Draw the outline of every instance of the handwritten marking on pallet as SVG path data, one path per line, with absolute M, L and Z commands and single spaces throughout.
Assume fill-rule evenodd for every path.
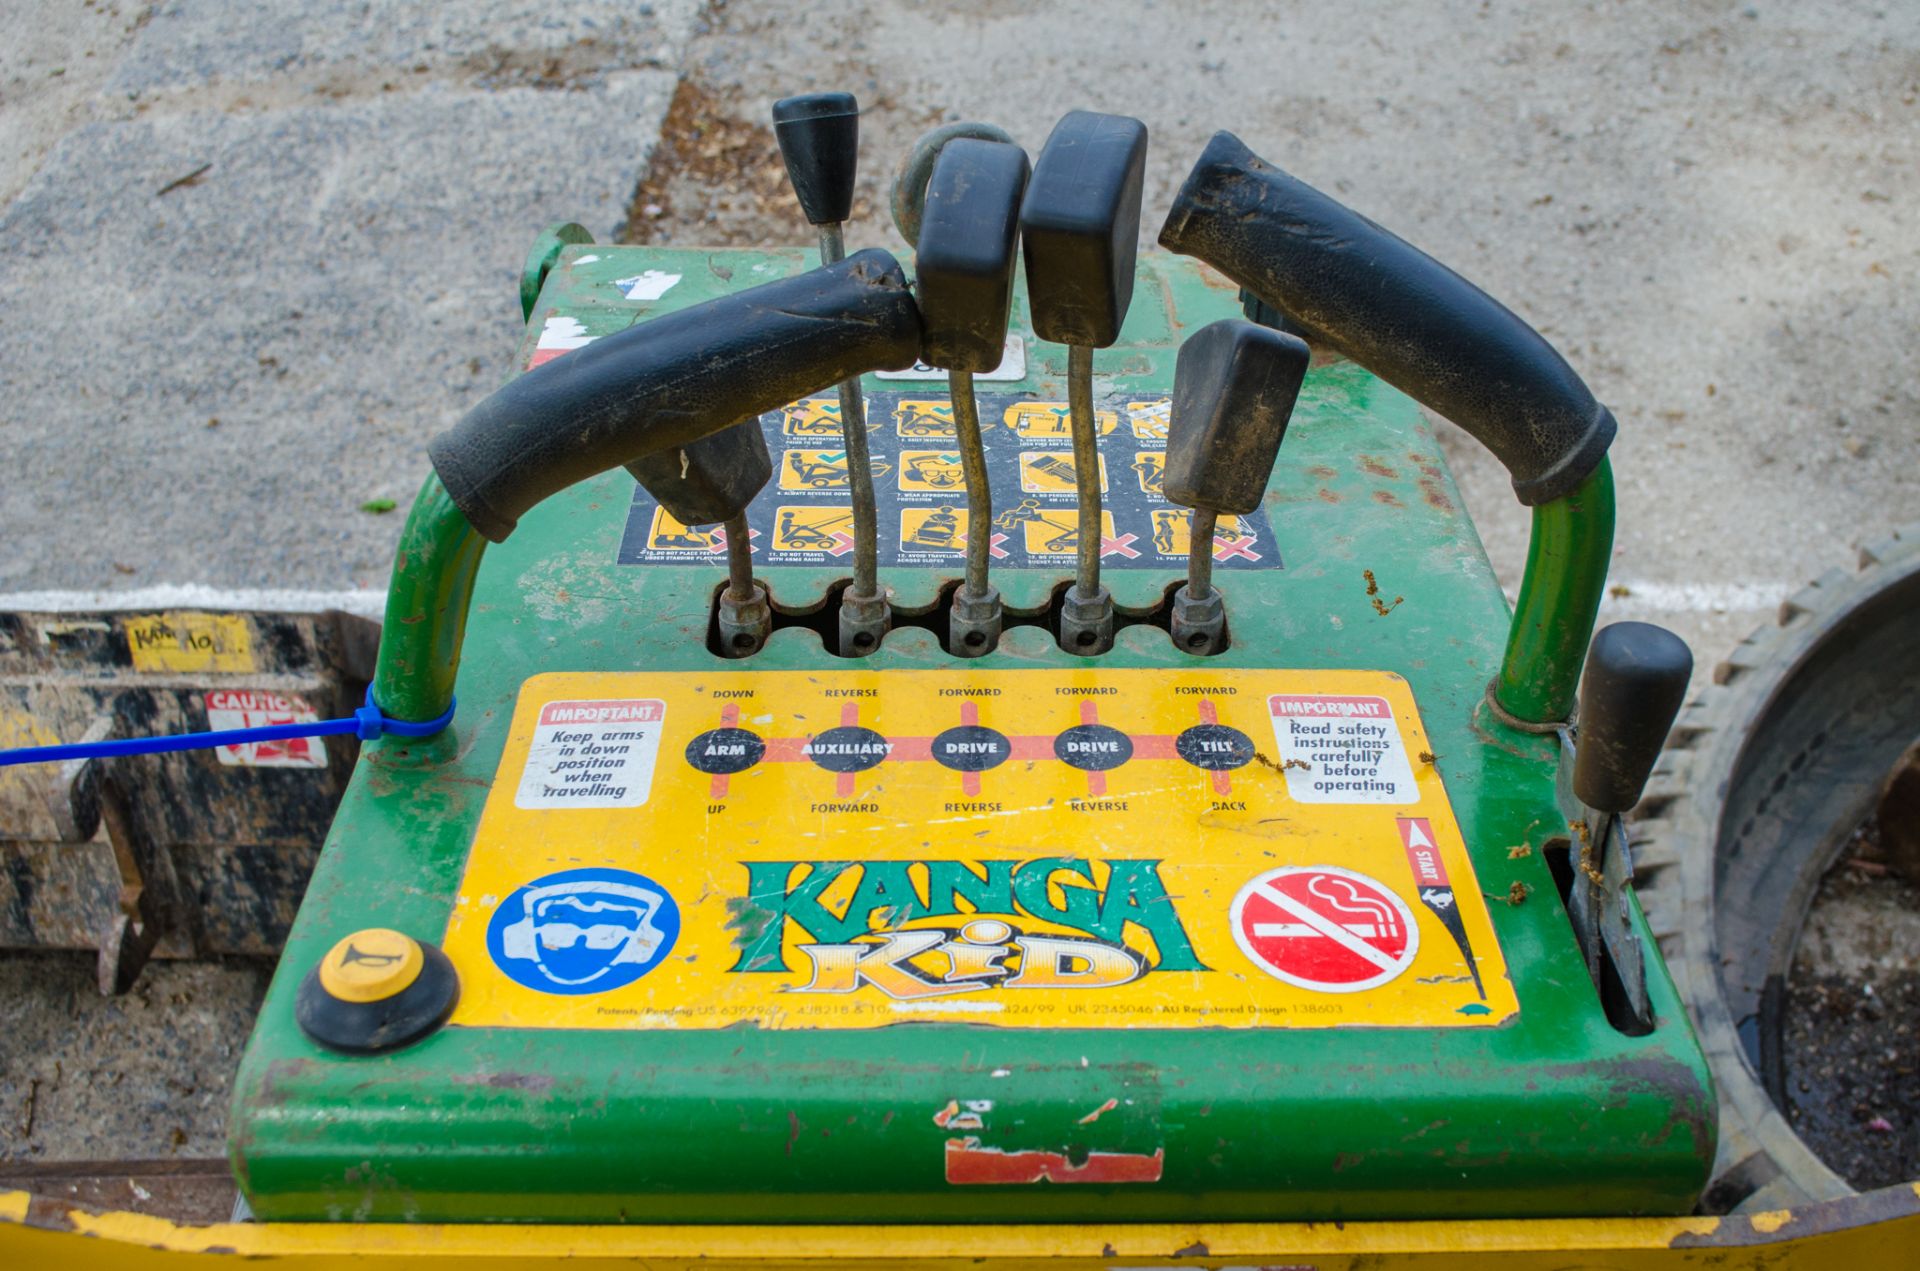
M 130 616 L 122 621 L 134 670 L 145 672 L 176 673 L 191 672 L 250 673 L 256 669 L 248 623 L 242 615 L 218 613 L 172 612 L 152 615 Z
M 462 976 L 457 1025 L 577 1028 L 873 1028 L 906 1021 L 947 1020 L 1001 1028 L 1484 1027 L 1510 1018 L 1519 1008 L 1439 772 L 1424 765 L 1399 805 L 1297 800 L 1268 750 L 1274 701 L 1386 702 L 1385 724 L 1406 748 L 1429 745 L 1405 682 L 1385 673 L 1329 670 L 967 669 L 569 673 L 536 676 L 525 684 L 458 894 L 445 948 Z M 576 995 L 541 991 L 504 973 L 485 938 L 503 899 L 564 868 L 638 871 L 681 908 L 675 953 L 626 986 Z M 529 806 L 523 791 L 550 787 L 581 720 L 551 718 L 552 710 L 644 709 L 649 718 L 607 717 L 599 730 L 648 728 L 641 768 L 582 768 L 588 786 L 638 788 Z M 562 922 L 549 935 L 568 941 L 616 916 Z M 1306 917 L 1262 896 L 1272 886 L 1310 910 Z M 1438 876 L 1454 887 L 1447 906 L 1425 898 Z M 619 931 L 579 946 L 611 957 Z

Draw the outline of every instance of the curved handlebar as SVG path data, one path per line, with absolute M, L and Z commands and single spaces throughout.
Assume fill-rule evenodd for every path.
M 907 368 L 921 350 L 920 318 L 899 263 L 887 252 L 870 248 L 826 267 L 691 306 L 606 337 L 511 380 L 429 444 L 429 457 L 451 500 L 478 532 L 494 542 L 505 540 L 525 511 L 562 488 L 655 451 L 682 445 L 872 370 Z
M 1473 434 L 1502 460 L 1521 503 L 1535 507 L 1571 493 L 1596 470 L 1617 430 L 1614 419 L 1544 337 L 1480 289 L 1400 238 L 1256 156 L 1233 133 L 1215 133 L 1178 194 L 1158 240 L 1164 248 L 1199 258 L 1324 338 L 1332 347 Z

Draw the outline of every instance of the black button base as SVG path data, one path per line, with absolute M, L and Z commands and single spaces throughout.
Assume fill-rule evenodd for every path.
M 459 999 L 459 977 L 447 956 L 436 946 L 421 942 L 423 965 L 414 981 L 393 997 L 373 1002 L 349 1002 L 334 997 L 321 986 L 318 966 L 308 973 L 297 990 L 295 1014 L 298 1025 L 313 1041 L 329 1049 L 350 1054 L 378 1054 L 406 1047 L 437 1031 L 449 1018 Z

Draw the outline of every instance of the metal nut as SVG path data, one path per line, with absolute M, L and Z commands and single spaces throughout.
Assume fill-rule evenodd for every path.
M 838 618 L 839 654 L 846 657 L 864 657 L 878 650 L 890 625 L 890 605 L 883 590 L 867 596 L 859 596 L 849 589 L 842 594 Z
M 1090 593 L 1083 593 L 1077 584 L 1066 591 L 1060 618 L 1059 643 L 1066 652 L 1084 656 L 1095 656 L 1111 649 L 1114 633 L 1114 609 L 1111 595 L 1107 588 L 1100 586 Z
M 1182 651 L 1202 656 L 1210 656 L 1221 652 L 1226 646 L 1224 626 L 1224 604 L 1219 588 L 1210 588 L 1204 598 L 1196 600 L 1191 596 L 1189 587 L 1183 585 L 1174 595 L 1171 610 L 1171 634 L 1175 646 Z
M 989 587 L 982 593 L 971 595 L 963 585 L 953 596 L 949 630 L 949 651 L 954 657 L 975 657 L 993 651 L 1003 630 L 1003 608 L 1000 594 L 996 588 Z
M 763 647 L 771 632 L 771 611 L 766 589 L 754 583 L 749 599 L 742 601 L 735 598 L 730 588 L 722 591 L 717 614 L 718 635 L 723 655 L 730 658 L 742 658 L 756 653 Z

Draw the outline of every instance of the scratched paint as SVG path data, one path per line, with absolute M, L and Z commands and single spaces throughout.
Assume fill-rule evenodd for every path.
M 1091 1151 L 1077 1164 L 1065 1152 L 1052 1150 L 1006 1150 L 982 1146 L 976 1137 L 949 1139 L 945 1145 L 945 1176 L 948 1183 L 957 1185 L 1054 1183 L 1059 1184 L 1138 1184 L 1159 1182 L 1165 1167 L 1165 1151 L 1161 1147 L 1150 1154 Z

